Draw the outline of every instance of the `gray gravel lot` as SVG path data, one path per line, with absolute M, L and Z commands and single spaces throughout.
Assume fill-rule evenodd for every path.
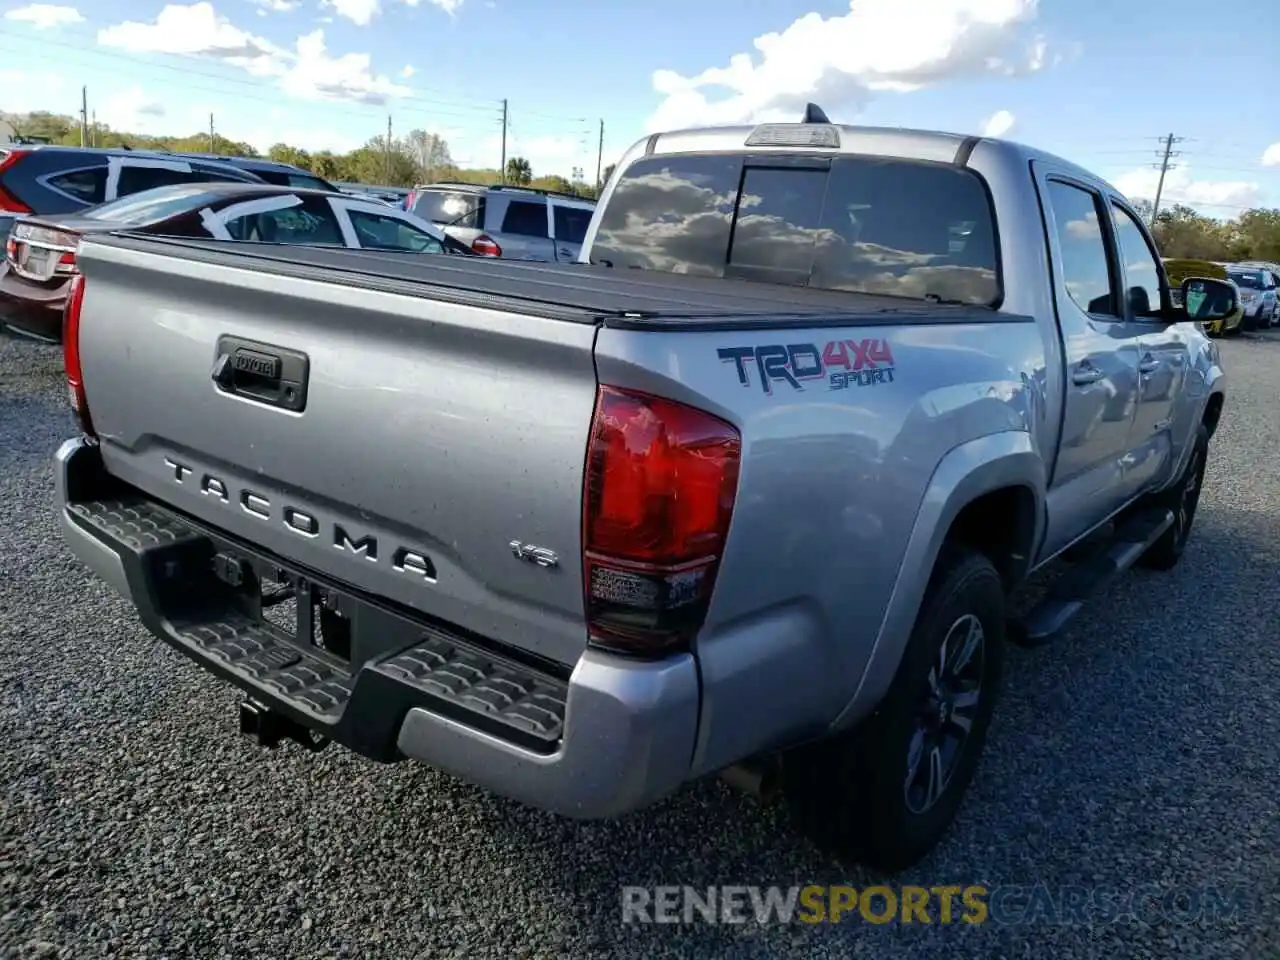
M 837 870 L 791 834 L 783 817 L 713 782 L 696 786 L 651 810 L 610 824 L 574 824 L 490 796 L 436 772 L 407 764 L 382 768 L 341 752 L 260 751 L 235 734 L 235 693 L 143 632 L 129 607 L 81 568 L 59 541 L 51 508 L 51 454 L 71 429 L 57 349 L 0 335 L 0 828 L 0 956 L 480 958 L 717 956 L 722 957 L 1280 957 L 1280 835 L 1276 763 L 1280 753 L 1280 335 L 1257 335 L 1222 344 L 1233 383 L 1189 554 L 1172 575 L 1136 574 L 1118 584 L 1051 649 L 1011 653 L 1007 691 L 980 774 L 959 823 L 935 857 L 898 882 L 1096 887 L 1120 894 L 1150 883 L 1165 891 L 1212 886 L 1245 894 L 1234 920 L 1164 921 L 1148 907 L 1140 920 L 1082 922 L 964 925 L 622 926 L 619 884 L 766 884 L 872 882 Z

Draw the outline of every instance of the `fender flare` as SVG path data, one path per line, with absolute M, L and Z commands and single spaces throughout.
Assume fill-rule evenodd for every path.
M 1033 494 L 1035 503 L 1032 541 L 1024 546 L 1028 567 L 1045 532 L 1045 466 L 1029 432 L 1005 431 L 963 443 L 949 451 L 938 464 L 923 495 L 890 599 L 857 688 L 832 725 L 833 730 L 847 727 L 872 711 L 884 695 L 893 679 L 912 630 L 946 535 L 963 509 L 981 496 L 1010 486 L 1023 486 Z

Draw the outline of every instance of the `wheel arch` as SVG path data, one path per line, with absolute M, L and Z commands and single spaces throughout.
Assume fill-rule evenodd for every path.
M 948 543 L 959 543 L 986 554 L 993 562 L 1009 590 L 1025 577 L 1045 527 L 1045 465 L 1028 432 L 1008 431 L 979 438 L 954 448 L 938 464 L 922 499 L 892 593 L 858 687 L 833 724 L 833 729 L 845 728 L 872 711 L 892 682 L 939 558 Z M 1008 511 L 1013 511 L 1013 523 L 1007 522 Z

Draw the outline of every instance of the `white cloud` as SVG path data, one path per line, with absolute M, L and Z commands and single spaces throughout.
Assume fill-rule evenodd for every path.
M 1179 202 L 1195 208 L 1199 203 L 1208 209 L 1202 211 L 1208 215 L 1232 216 L 1236 211 L 1229 208 L 1253 206 L 1259 202 L 1263 192 L 1260 184 L 1252 181 L 1221 181 L 1196 179 L 1188 166 L 1179 166 L 1167 172 L 1161 194 L 1162 207 Z M 1159 171 L 1155 169 L 1136 169 L 1122 175 L 1112 181 L 1117 189 L 1131 199 L 1154 200 L 1159 179 Z
M 426 0 L 429 4 L 438 8 L 450 16 L 454 16 L 463 5 L 466 0 Z M 401 0 L 411 7 L 415 7 L 419 6 L 422 0 Z
M 400 77 L 406 80 L 410 79 L 416 72 L 416 69 L 411 65 L 405 65 L 400 72 Z
M 983 136 L 996 138 L 1003 137 L 1014 127 L 1016 117 L 1009 111 L 1002 109 L 995 113 L 984 122 Z
M 169 129 L 172 124 L 166 121 L 166 110 L 160 102 L 148 96 L 140 86 L 135 86 L 109 96 L 100 104 L 95 106 L 96 117 L 99 123 L 105 124 L 116 130 L 145 134 L 157 134 L 180 133 Z M 183 136 L 190 131 L 180 131 Z
M 129 21 L 100 30 L 97 37 L 99 44 L 138 53 L 160 53 L 203 56 L 224 61 L 259 76 L 276 76 L 284 72 L 285 51 L 270 41 L 237 28 L 226 18 L 217 14 L 210 2 L 198 2 L 188 6 L 166 5 L 152 23 Z
M 299 37 L 293 51 L 238 28 L 205 1 L 186 6 L 166 5 L 153 23 L 127 22 L 99 31 L 98 43 L 136 53 L 162 53 L 204 57 L 230 64 L 256 76 L 276 78 L 284 91 L 298 98 L 347 101 L 377 105 L 410 92 L 387 77 L 373 72 L 369 54 L 352 53 L 334 57 L 328 54 L 322 29 Z
M 347 19 L 359 26 L 366 26 L 379 14 L 381 9 L 379 0 L 322 0 L 322 6 L 332 8 L 338 15 Z
M 265 16 L 269 12 L 284 13 L 291 12 L 300 8 L 301 4 L 301 0 L 250 0 L 259 8 L 258 13 Z
M 655 90 L 666 98 L 648 121 L 648 130 L 674 129 L 691 125 L 756 122 L 798 117 L 806 101 L 814 100 L 832 111 L 853 112 L 880 92 L 909 92 L 959 78 L 989 74 L 1016 75 L 1043 69 L 1049 60 L 1048 42 L 1042 37 L 1027 38 L 1022 29 L 1036 17 L 1038 0 L 850 0 L 848 13 L 830 18 L 809 12 L 782 31 L 759 36 L 753 43 L 758 56 L 742 52 L 731 57 L 727 66 L 710 68 L 690 78 L 669 70 L 657 70 L 651 79 Z M 728 95 L 711 101 L 708 92 L 727 91 Z
M 8 11 L 5 15 L 5 19 L 29 24 L 39 30 L 46 30 L 86 22 L 84 18 L 75 7 L 42 4 L 33 4 Z
M 1280 165 L 1280 142 L 1269 145 L 1264 152 L 1261 159 L 1262 166 L 1273 166 Z
M 410 90 L 384 76 L 372 72 L 370 55 L 362 53 L 353 53 L 332 57 L 327 53 L 323 31 L 318 29 L 297 39 L 297 54 L 292 60 L 292 67 L 281 77 L 281 87 L 289 94 L 304 99 L 320 99 L 343 100 L 375 105 L 385 103 L 389 98 L 409 95 Z
M 3 113 L 26 113 L 42 110 L 71 114 L 79 109 L 80 91 L 78 87 L 73 88 L 65 76 L 56 72 L 36 73 L 25 70 L 0 70 L 0 90 L 4 90 Z M 75 107 L 70 107 L 74 99 Z

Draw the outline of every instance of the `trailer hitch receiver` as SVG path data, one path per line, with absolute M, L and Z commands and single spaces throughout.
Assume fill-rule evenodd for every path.
M 312 752 L 318 752 L 330 743 L 328 738 L 315 735 L 310 730 L 290 717 L 286 716 L 255 700 L 249 699 L 241 702 L 239 706 L 239 725 L 241 733 L 251 737 L 261 746 L 274 749 L 285 739 L 292 740 Z

